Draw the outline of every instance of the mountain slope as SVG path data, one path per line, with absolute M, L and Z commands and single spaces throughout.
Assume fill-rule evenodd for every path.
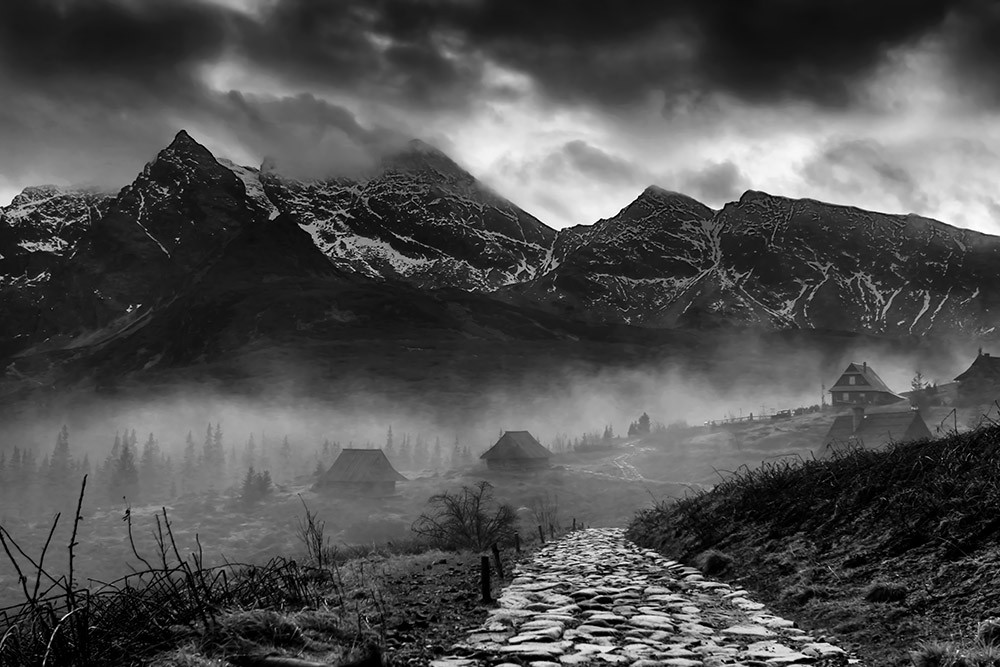
M 375 173 L 357 180 L 333 179 L 306 182 L 284 178 L 272 168 L 265 167 L 262 179 L 264 191 L 280 212 L 295 216 L 312 236 L 317 246 L 336 264 L 370 277 L 402 279 L 421 288 L 456 287 L 469 290 L 487 290 L 535 276 L 549 257 L 556 232 L 506 200 L 494 194 L 444 154 L 416 140 L 403 151 L 384 160 Z
M 178 289 L 245 226 L 256 224 L 268 217 L 267 209 L 247 194 L 243 181 L 182 130 L 168 147 L 161 151 L 133 182 L 112 199 L 100 200 L 86 209 L 87 225 L 64 216 L 48 227 L 74 233 L 66 242 L 58 236 L 49 236 L 49 247 L 66 249 L 72 246 L 72 252 L 50 252 L 47 268 L 52 277 L 29 292 L 16 285 L 0 294 L 4 306 L 16 314 L 0 326 L 0 340 L 36 342 L 57 334 L 74 334 L 100 328 L 139 309 L 172 297 Z M 80 203 L 73 211 L 83 217 Z
M 1000 315 L 1000 278 L 993 269 L 1000 260 L 1000 239 L 916 216 L 889 215 L 807 200 L 794 200 L 752 191 L 716 212 L 685 196 L 650 188 L 621 212 L 583 232 L 573 229 L 574 241 L 550 272 L 502 292 L 507 298 L 533 300 L 570 314 L 656 326 L 678 327 L 735 326 L 835 329 L 896 336 L 932 333 L 995 336 Z
M 589 228 L 576 227 L 561 231 L 557 242 L 552 269 L 542 276 L 510 291 L 521 296 L 548 304 L 560 310 L 605 320 L 623 320 L 630 323 L 646 322 L 667 308 L 710 268 L 716 259 L 718 244 L 712 210 L 692 198 L 653 186 L 647 189 L 631 204 L 614 217 L 599 221 Z

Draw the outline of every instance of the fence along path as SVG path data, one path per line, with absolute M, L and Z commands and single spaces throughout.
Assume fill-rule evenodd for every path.
M 787 620 L 769 613 L 762 604 L 750 600 L 745 590 L 705 579 L 697 570 L 671 561 L 654 551 L 639 548 L 624 537 L 622 528 L 579 530 L 540 549 L 530 562 L 520 567 L 484 624 L 452 649 L 452 655 L 431 662 L 432 667 L 470 667 L 530 665 L 536 667 L 560 667 L 564 665 L 627 665 L 633 667 L 727 667 L 808 664 L 846 665 L 859 663 L 839 648 L 807 634 Z

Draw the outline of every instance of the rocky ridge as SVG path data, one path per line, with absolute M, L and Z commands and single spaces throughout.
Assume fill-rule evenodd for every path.
M 833 665 L 859 664 L 839 648 L 796 627 L 794 623 L 769 613 L 762 604 L 750 600 L 745 590 L 705 579 L 699 571 L 668 560 L 655 551 L 639 548 L 624 538 L 622 528 L 580 530 L 542 548 L 516 575 L 485 622 L 454 647 L 452 655 L 431 662 L 432 667 L 479 667 L 487 665 L 558 667 L 562 665 L 628 665 L 632 667 L 762 667 L 766 665 L 818 664 Z
M 716 211 L 682 194 L 652 186 L 612 218 L 556 231 L 484 186 L 441 151 L 415 141 L 362 176 L 306 181 L 288 178 L 267 162 L 259 170 L 219 159 L 183 131 L 117 197 L 48 187 L 27 189 L 0 216 L 0 306 L 9 315 L 0 327 L 0 347 L 20 351 L 47 339 L 87 336 L 130 322 L 135 312 L 154 309 L 179 298 L 219 259 L 228 243 L 254 226 L 273 224 L 280 215 L 298 225 L 345 280 L 405 285 L 429 293 L 457 289 L 505 302 L 508 307 L 549 311 L 559 317 L 599 324 L 687 329 L 732 328 L 831 330 L 895 337 L 946 335 L 978 338 L 999 336 L 1000 284 L 993 269 L 1000 260 L 1000 239 L 915 216 L 884 215 L 853 208 L 751 192 Z M 313 264 L 311 256 L 287 265 Z
M 337 265 L 369 277 L 401 279 L 424 288 L 455 287 L 468 290 L 486 291 L 534 277 L 548 260 L 557 232 L 488 189 L 443 153 L 416 140 L 399 153 L 385 159 L 373 173 L 356 179 L 341 178 L 307 181 L 288 179 L 271 167 L 263 168 L 262 187 L 279 211 L 295 217 L 312 236 L 317 246 Z

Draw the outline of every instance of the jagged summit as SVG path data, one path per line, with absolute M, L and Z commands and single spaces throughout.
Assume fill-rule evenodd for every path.
M 645 188 L 638 198 L 659 199 L 694 199 L 689 196 L 676 191 L 666 189 L 660 186 L 653 184 Z
M 202 146 L 198 142 L 194 140 L 186 130 L 180 129 L 169 146 L 169 147 L 174 148 L 184 146 Z
M 742 204 L 750 203 L 755 201 L 780 198 L 762 191 L 749 189 L 743 193 L 738 201 Z
M 442 151 L 420 139 L 412 139 L 402 150 L 388 155 L 380 163 L 379 171 L 384 176 L 401 175 L 426 179 L 442 184 L 463 187 L 470 187 L 477 184 L 477 180 L 467 171 Z

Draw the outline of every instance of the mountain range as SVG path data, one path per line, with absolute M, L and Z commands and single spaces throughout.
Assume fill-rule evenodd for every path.
M 10 375 L 34 357 L 87 359 L 113 373 L 204 361 L 263 339 L 295 334 L 325 340 L 406 340 L 422 329 L 440 340 L 598 340 L 609 335 L 641 338 L 657 332 L 831 330 L 886 337 L 957 335 L 967 338 L 994 338 L 1000 318 L 1000 239 L 915 215 L 892 215 L 751 191 L 717 211 L 687 196 L 651 186 L 613 217 L 557 231 L 494 192 L 436 148 L 415 140 L 362 176 L 309 180 L 290 179 L 268 160 L 258 169 L 221 160 L 183 131 L 118 193 L 50 186 L 28 188 L 0 211 L 0 352 Z

